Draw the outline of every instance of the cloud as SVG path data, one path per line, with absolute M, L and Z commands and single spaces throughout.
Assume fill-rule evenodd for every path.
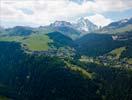
M 95 15 L 87 17 L 90 21 L 99 26 L 105 26 L 112 22 L 112 20 L 108 18 L 105 18 L 103 15 L 99 14 L 95 14 Z
M 100 23 L 108 23 L 109 21 L 110 20 L 100 15 L 102 14 L 105 12 L 115 11 L 115 12 L 127 10 L 132 8 L 132 0 L 15 0 L 11 1 L 7 0 L 1 0 L 1 4 L 0 9 L 1 10 L 0 15 L 0 20 L 5 21 L 13 21 L 18 22 L 23 24 L 24 22 L 27 23 L 31 23 L 39 25 L 46 25 L 57 20 L 73 21 L 74 20 L 79 16 L 87 15 L 87 16 L 91 13 L 96 14 L 92 17 L 89 18 L 91 19 L 94 23 L 96 18 L 96 20 L 100 18 Z M 99 12 L 100 14 L 99 16 L 98 14 Z M 95 17 L 98 16 L 99 18 Z M 98 24 L 100 24 L 99 23 L 95 22 Z M 79 2 L 81 3 L 78 3 Z
M 95 2 L 98 7 L 96 8 L 98 8 L 97 13 L 100 9 L 101 12 L 112 11 L 123 11 L 129 9 L 131 9 L 132 7 L 132 0 L 95 0 Z

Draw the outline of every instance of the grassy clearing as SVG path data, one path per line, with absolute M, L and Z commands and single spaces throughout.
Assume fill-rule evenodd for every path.
M 130 58 L 127 60 L 128 64 L 132 64 L 132 58 Z
M 10 42 L 14 41 L 18 42 L 22 41 L 23 37 L 21 36 L 7 36 L 3 37 L 0 37 L 0 41 L 6 41 Z
M 82 76 L 87 79 L 92 79 L 93 77 L 93 73 L 91 73 L 80 67 L 76 65 L 74 65 L 66 61 L 65 60 L 65 64 L 66 64 L 68 69 L 74 72 L 78 73 Z
M 19 42 L 26 45 L 25 47 L 30 50 L 33 51 L 41 51 L 48 50 L 49 46 L 49 42 L 50 43 L 53 41 L 45 34 L 33 34 L 27 37 L 17 36 L 10 36 L 0 37 L 0 41 L 5 41 L 10 42 L 14 41 L 15 42 Z
M 89 63 L 94 62 L 93 58 L 92 57 L 82 56 L 81 57 L 79 60 L 82 62 L 85 62 Z
M 117 59 L 119 59 L 121 54 L 125 49 L 126 51 L 126 47 L 122 47 L 118 48 L 110 52 L 110 54 L 114 55 L 116 58 Z
M 30 36 L 22 41 L 22 43 L 28 45 L 26 46 L 27 48 L 28 49 L 32 51 L 39 51 L 48 50 L 49 46 L 49 42 L 50 43 L 53 41 L 45 34 L 34 34 Z

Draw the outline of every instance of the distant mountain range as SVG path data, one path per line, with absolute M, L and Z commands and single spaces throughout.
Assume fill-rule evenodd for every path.
M 93 32 L 98 29 L 98 27 L 86 18 L 80 18 L 76 23 L 72 23 L 64 21 L 57 21 L 51 24 L 50 23 L 50 27 L 54 27 L 54 28 L 62 30 L 60 29 L 64 28 L 69 28 L 73 30 L 75 30 L 83 34 L 84 34 L 88 33 Z
M 113 28 L 114 29 L 124 27 L 130 24 L 132 24 L 132 18 L 128 18 L 130 19 L 125 19 L 115 22 L 111 23 L 107 26 L 105 27 L 109 28 Z
M 37 28 L 35 28 L 24 26 L 18 26 L 11 28 L 4 29 L 3 27 L 0 27 L 0 36 L 27 36 L 34 33 L 37 34 L 45 34 L 53 32 L 57 32 L 61 33 L 66 36 L 71 38 L 71 39 L 75 40 L 81 37 L 86 35 L 87 34 L 94 34 L 92 33 L 101 34 L 113 34 L 112 38 L 115 39 L 121 39 L 131 38 L 132 26 L 132 18 L 124 19 L 123 19 L 119 21 L 113 22 L 108 25 L 104 27 L 99 29 L 96 25 L 91 22 L 86 18 L 80 18 L 76 23 L 72 23 L 64 21 L 55 21 L 55 22 L 50 24 L 50 25 L 45 26 L 41 26 Z M 118 36 L 114 36 L 115 35 L 117 35 L 118 33 Z M 125 33 L 126 35 L 123 34 Z
M 106 26 L 98 30 L 97 32 L 102 33 L 116 34 L 121 33 L 128 31 L 132 31 L 132 18 L 127 18 L 129 19 L 123 19 L 119 21 L 113 22 Z
M 76 39 L 86 34 L 92 33 L 96 33 L 111 34 L 117 34 L 122 33 L 128 31 L 126 32 L 132 31 L 132 18 L 124 19 L 123 19 L 119 21 L 113 22 L 106 26 L 101 28 L 98 28 L 98 26 L 89 21 L 87 18 L 81 18 L 75 23 L 74 23 L 63 21 L 56 21 L 47 26 L 41 26 L 38 28 L 34 28 L 23 26 L 17 26 L 13 28 L 5 29 L 1 27 L 0 28 L 0 34 L 7 33 L 11 35 L 28 35 L 33 32 L 40 33 L 48 33 L 52 32 L 57 31 L 73 39 Z
M 52 27 L 52 30 L 55 30 L 60 32 L 67 36 L 72 37 L 70 38 L 75 39 L 88 33 L 90 33 L 98 29 L 99 28 L 87 19 L 85 18 L 80 18 L 76 23 L 72 23 L 64 21 L 56 21 L 53 23 L 52 23 L 48 26 L 46 27 L 51 29 Z

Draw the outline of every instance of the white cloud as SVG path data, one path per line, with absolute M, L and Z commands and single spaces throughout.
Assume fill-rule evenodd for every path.
M 95 14 L 95 15 L 87 17 L 90 21 L 99 26 L 105 26 L 109 24 L 111 21 L 112 23 L 112 20 L 108 18 L 106 18 L 102 15 L 98 14 Z
M 132 7 L 132 0 L 95 0 L 95 4 L 96 2 L 97 6 L 100 6 L 98 7 L 100 11 L 101 9 L 101 12 L 110 11 L 123 11 L 129 9 L 131 9 Z
M 94 22 L 100 19 L 100 23 L 106 22 L 107 24 L 110 20 L 100 15 L 98 15 L 99 18 L 96 17 L 98 12 L 99 13 L 100 13 L 112 11 L 123 11 L 132 8 L 132 0 L 93 0 L 95 1 L 89 0 L 81 0 L 84 2 L 80 4 L 70 1 L 72 0 L 15 0 L 11 1 L 7 0 L 1 0 L 0 5 L 0 11 L 1 9 L 0 16 L 0 20 L 9 21 L 17 21 L 20 23 L 26 22 L 27 23 L 32 23 L 40 25 L 45 25 L 55 21 L 56 20 L 64 20 L 68 21 L 75 20 L 78 16 L 85 15 L 89 15 L 87 14 L 92 13 L 97 14 L 94 16 L 89 18 Z M 32 11 L 32 14 L 23 13 L 25 12 L 20 10 L 22 9 L 29 10 L 27 11 Z M 100 24 L 99 23 L 95 22 L 98 24 Z

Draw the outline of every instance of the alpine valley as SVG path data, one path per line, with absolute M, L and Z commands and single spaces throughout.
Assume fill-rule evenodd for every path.
M 108 25 L 101 28 L 91 22 L 86 18 L 80 18 L 77 22 L 73 23 L 64 21 L 56 21 L 50 25 L 37 27 L 36 28 L 27 26 L 17 26 L 10 28 L 6 28 L 0 27 L 0 100 L 132 100 L 132 18 L 124 19 L 114 22 L 113 22 Z

